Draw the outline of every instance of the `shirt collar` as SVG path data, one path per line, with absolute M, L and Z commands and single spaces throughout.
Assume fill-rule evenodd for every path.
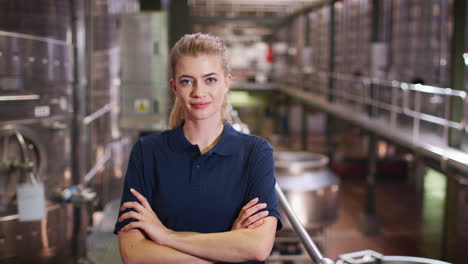
M 236 133 L 238 133 L 232 126 L 229 122 L 225 122 L 223 131 L 220 139 L 216 145 L 210 150 L 204 154 L 208 155 L 213 154 L 217 154 L 223 156 L 228 156 L 234 153 L 235 151 L 233 147 L 234 142 Z M 184 151 L 190 148 L 198 149 L 196 145 L 193 145 L 188 141 L 183 132 L 183 122 L 180 126 L 174 129 L 170 141 L 173 149 L 177 151 Z
M 234 153 L 235 149 L 233 145 L 235 144 L 235 139 L 236 133 L 238 133 L 232 126 L 229 122 L 225 122 L 223 131 L 221 137 L 219 141 L 211 150 L 207 152 L 207 154 L 214 153 L 215 153 L 222 156 L 228 156 Z
M 171 135 L 170 141 L 172 148 L 177 151 L 182 151 L 190 148 L 194 148 L 195 146 L 190 143 L 186 138 L 183 132 L 183 121 L 182 124 L 173 130 L 172 137 Z

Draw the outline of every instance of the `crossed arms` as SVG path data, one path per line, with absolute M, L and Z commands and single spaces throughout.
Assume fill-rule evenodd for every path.
M 119 221 L 131 218 L 138 220 L 137 222 L 132 222 L 123 227 L 118 234 L 120 251 L 124 263 L 202 263 L 225 262 L 241 262 L 251 260 L 263 261 L 268 257 L 272 248 L 275 236 L 277 221 L 276 217 L 268 217 L 266 212 L 255 213 L 266 206 L 263 204 L 255 204 L 259 201 L 255 199 L 244 205 L 239 216 L 233 224 L 232 230 L 227 232 L 209 234 L 189 232 L 175 232 L 165 227 L 154 212 L 145 197 L 131 188 L 132 193 L 140 202 L 128 202 L 123 204 L 121 210 L 132 208 L 134 211 L 127 212 L 120 217 Z

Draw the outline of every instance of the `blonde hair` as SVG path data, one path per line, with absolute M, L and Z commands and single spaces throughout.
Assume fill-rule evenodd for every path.
M 197 33 L 195 34 L 188 34 L 183 36 L 173 47 L 170 54 L 170 69 L 172 78 L 175 78 L 176 65 L 179 59 L 184 56 L 197 56 L 202 54 L 205 55 L 218 55 L 220 58 L 225 77 L 230 74 L 230 69 L 226 53 L 226 49 L 222 41 L 217 37 L 206 34 Z M 172 108 L 169 120 L 169 128 L 173 129 L 181 125 L 184 120 L 184 111 L 177 97 Z M 232 122 L 232 118 L 230 114 L 230 110 L 228 109 L 227 94 L 226 94 L 222 105 L 221 114 L 221 118 L 223 122 Z

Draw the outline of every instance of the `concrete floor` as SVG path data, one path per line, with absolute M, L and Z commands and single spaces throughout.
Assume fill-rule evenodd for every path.
M 396 255 L 440 258 L 440 242 L 441 236 L 440 229 L 433 229 L 430 233 L 422 231 L 421 205 L 422 201 L 420 195 L 410 186 L 403 181 L 386 180 L 377 182 L 376 201 L 378 232 L 373 235 L 366 235 L 362 232 L 363 228 L 363 213 L 365 194 L 366 190 L 363 179 L 342 179 L 342 184 L 340 190 L 340 205 L 338 221 L 327 230 L 327 245 L 325 255 L 335 260 L 340 254 L 370 249 L 385 255 Z

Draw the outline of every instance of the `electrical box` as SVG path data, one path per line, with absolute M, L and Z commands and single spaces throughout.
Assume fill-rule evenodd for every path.
M 374 78 L 383 79 L 387 79 L 386 73 L 388 66 L 388 44 L 383 42 L 376 42 L 371 44 L 371 76 Z
M 166 128 L 168 116 L 169 86 L 167 78 L 168 74 L 168 44 L 167 21 L 166 13 L 162 11 L 156 12 L 147 12 L 122 15 L 120 44 L 121 48 L 121 72 L 120 76 L 121 84 L 121 101 L 120 124 L 122 128 L 143 131 L 158 131 Z

